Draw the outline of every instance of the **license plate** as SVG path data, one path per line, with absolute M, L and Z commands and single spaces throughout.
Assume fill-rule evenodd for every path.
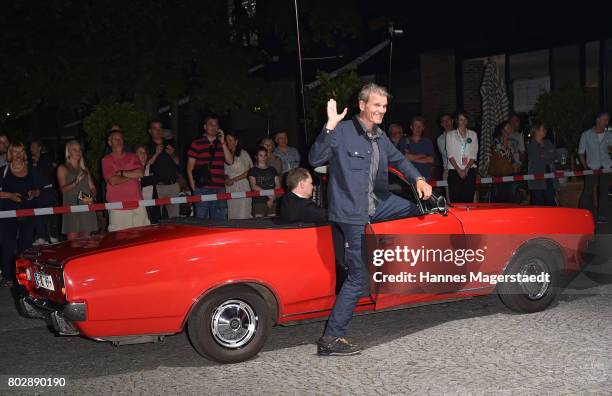
M 52 277 L 43 273 L 39 273 L 35 272 L 34 275 L 35 282 L 37 287 L 47 289 L 52 291 L 56 291 L 53 284 Z

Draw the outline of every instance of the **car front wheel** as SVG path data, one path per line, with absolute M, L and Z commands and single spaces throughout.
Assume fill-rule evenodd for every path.
M 503 303 L 510 309 L 516 312 L 527 313 L 542 311 L 551 305 L 559 295 L 561 279 L 560 271 L 555 262 L 553 251 L 542 246 L 528 246 L 515 255 L 503 274 L 510 275 L 521 275 L 521 277 L 544 274 L 543 278 L 533 282 L 526 281 L 506 282 L 500 283 L 497 288 L 498 294 Z
M 203 298 L 192 313 L 188 321 L 188 329 L 189 337 L 195 349 L 203 356 L 211 360 L 223 363 L 233 363 L 247 360 L 256 355 L 262 348 L 269 333 L 272 323 L 269 309 L 263 298 L 254 290 L 247 286 L 237 286 L 221 289 Z

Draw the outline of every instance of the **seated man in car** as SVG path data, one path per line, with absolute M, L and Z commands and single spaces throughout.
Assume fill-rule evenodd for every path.
M 311 222 L 313 223 L 326 222 L 328 218 L 326 210 L 320 207 L 311 199 L 313 190 L 312 178 L 308 170 L 301 168 L 294 168 L 288 172 L 286 182 L 290 192 L 285 195 L 282 199 L 280 211 L 280 217 L 283 222 Z

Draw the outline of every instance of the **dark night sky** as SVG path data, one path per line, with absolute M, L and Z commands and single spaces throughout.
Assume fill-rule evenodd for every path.
M 337 61 L 305 62 L 306 81 L 311 81 L 317 68 L 330 71 L 348 62 L 387 37 L 388 22 L 393 21 L 394 25 L 404 31 L 404 35 L 394 41 L 394 68 L 396 63 L 404 68 L 418 67 L 418 53 L 452 48 L 461 57 L 474 57 L 526 51 L 573 44 L 612 37 L 612 1 L 549 2 L 545 1 L 483 1 L 461 2 L 425 1 L 421 2 L 407 1 L 356 1 L 359 12 L 365 18 L 364 35 L 358 40 L 349 40 L 335 48 L 317 48 L 303 54 L 304 57 L 344 54 L 344 58 Z M 380 54 L 379 60 L 388 55 Z M 377 67 L 371 65 L 372 72 Z

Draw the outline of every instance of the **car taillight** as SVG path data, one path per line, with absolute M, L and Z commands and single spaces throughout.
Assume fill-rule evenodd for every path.
M 19 284 L 26 287 L 28 289 L 33 286 L 33 282 L 32 275 L 30 267 L 32 263 L 28 259 L 22 258 L 18 258 L 16 261 L 16 277 Z

